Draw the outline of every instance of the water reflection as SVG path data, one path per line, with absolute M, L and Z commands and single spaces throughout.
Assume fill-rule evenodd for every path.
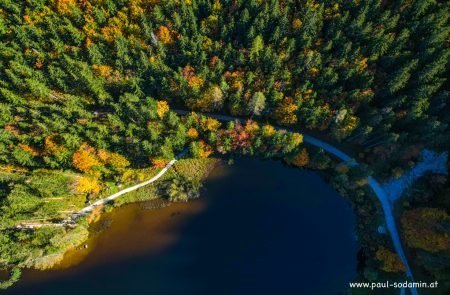
M 157 210 L 142 210 L 141 205 L 135 204 L 114 211 L 103 219 L 112 221 L 109 228 L 90 241 L 85 260 L 78 265 L 64 270 L 41 272 L 27 272 L 25 280 L 7 293 L 14 294 L 203 294 L 337 294 L 345 289 L 348 282 L 355 276 L 357 244 L 353 237 L 355 222 L 350 206 L 313 172 L 287 168 L 278 162 L 241 159 L 232 166 L 223 166 L 215 170 L 209 179 L 201 199 L 187 204 L 177 204 Z M 65 262 L 71 264 L 84 255 L 75 254 Z

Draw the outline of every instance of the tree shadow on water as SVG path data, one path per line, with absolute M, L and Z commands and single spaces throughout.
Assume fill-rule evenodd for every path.
M 284 167 L 280 162 L 245 159 L 239 159 L 235 165 L 222 167 L 228 171 L 221 177 L 210 177 L 206 184 L 202 199 L 207 205 L 206 209 L 186 219 L 181 227 L 177 229 L 178 237 L 175 243 L 156 254 L 142 255 L 119 261 L 111 261 L 74 275 L 29 286 L 23 294 L 154 294 L 158 295 L 176 294 L 341 294 L 356 274 L 356 260 L 357 244 L 354 238 L 355 219 L 348 203 L 333 190 L 314 172 Z M 142 231 L 145 236 L 145 229 L 134 229 Z M 170 213 L 178 216 L 176 211 Z

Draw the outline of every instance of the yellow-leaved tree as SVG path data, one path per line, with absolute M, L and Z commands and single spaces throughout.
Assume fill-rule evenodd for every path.
M 75 188 L 76 192 L 81 193 L 98 193 L 100 190 L 100 185 L 97 179 L 97 178 L 90 176 L 81 176 L 76 179 Z
M 157 104 L 157 114 L 160 119 L 162 119 L 164 116 L 169 110 L 170 109 L 168 103 L 165 101 L 158 101 Z
M 77 5 L 77 0 L 56 0 L 56 7 L 57 11 L 61 14 L 67 14 L 71 12 L 72 8 L 72 7 Z
M 276 121 L 283 125 L 291 125 L 296 123 L 297 121 L 296 111 L 298 110 L 298 107 L 294 101 L 291 97 L 287 97 L 282 100 L 282 101 L 280 105 L 276 108 L 274 113 Z
M 75 168 L 83 172 L 88 172 L 92 170 L 94 166 L 99 166 L 102 164 L 101 163 L 94 148 L 85 143 L 80 146 L 80 148 L 73 154 L 72 158 L 72 162 Z
M 89 173 L 93 171 L 96 166 L 103 166 L 108 165 L 109 168 L 117 169 L 118 168 L 124 168 L 130 165 L 130 162 L 123 156 L 117 153 L 107 151 L 103 149 L 97 150 L 85 143 L 80 146 L 80 148 L 72 155 L 72 161 L 75 168 L 83 172 Z

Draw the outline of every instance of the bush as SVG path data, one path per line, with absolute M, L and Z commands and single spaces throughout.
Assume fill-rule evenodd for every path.
M 19 280 L 21 276 L 21 272 L 20 268 L 13 268 L 10 273 L 10 277 L 7 281 L 1 282 L 0 283 L 0 289 L 6 289 L 10 287 Z

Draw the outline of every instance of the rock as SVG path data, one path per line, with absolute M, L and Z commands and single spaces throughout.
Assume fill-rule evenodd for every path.
M 378 226 L 377 231 L 378 233 L 382 234 L 386 234 L 386 230 L 384 226 Z

